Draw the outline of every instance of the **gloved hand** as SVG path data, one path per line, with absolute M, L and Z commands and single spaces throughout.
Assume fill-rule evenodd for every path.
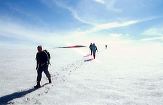
M 38 70 L 38 64 L 36 67 L 36 70 Z

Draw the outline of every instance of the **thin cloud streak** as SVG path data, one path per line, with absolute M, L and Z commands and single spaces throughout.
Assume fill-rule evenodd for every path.
M 110 1 L 104 0 L 94 0 L 94 1 L 103 5 L 110 11 L 117 12 L 117 13 L 122 12 L 122 10 L 118 8 L 115 7 L 116 2 L 119 2 L 115 0 L 108 0 Z
M 101 4 L 105 4 L 105 1 L 103 0 L 93 0 L 96 2 Z
M 77 34 L 82 35 L 93 33 L 100 31 L 107 30 L 115 28 L 125 27 L 139 23 L 141 21 L 135 20 L 130 20 L 132 21 L 118 22 L 113 22 L 102 24 L 100 24 L 96 25 L 92 28 L 83 32 L 77 32 Z
M 30 42 L 39 43 L 53 44 L 53 43 L 58 41 L 59 44 L 59 39 L 60 41 L 62 37 L 58 35 L 54 32 L 50 32 L 39 29 L 32 29 L 28 27 L 23 24 L 20 24 L 9 21 L 4 21 L 0 20 L 0 36 L 3 37 L 20 40 L 22 40 L 26 41 L 30 43 Z
M 90 25 L 95 25 L 95 24 L 85 20 L 86 19 L 83 19 L 78 15 L 76 10 L 62 3 L 57 1 L 58 0 L 54 0 L 57 5 L 65 9 L 66 9 L 71 12 L 72 16 L 77 20 L 82 23 Z

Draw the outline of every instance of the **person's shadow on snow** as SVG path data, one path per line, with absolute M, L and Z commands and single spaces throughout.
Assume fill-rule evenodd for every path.
M 93 60 L 95 59 L 92 58 L 84 60 L 84 62 L 88 62 Z
M 25 95 L 30 93 L 36 90 L 37 89 L 32 88 L 30 89 L 18 92 L 15 92 L 11 94 L 0 97 L 0 105 L 4 105 L 8 104 L 8 102 L 14 99 L 19 98 L 25 96 Z
M 0 105 L 6 105 L 9 104 L 9 102 L 17 98 L 20 98 L 24 96 L 27 94 L 31 93 L 31 92 L 33 92 L 33 91 L 37 90 L 37 89 L 33 88 L 27 90 L 21 91 L 20 92 L 15 92 L 11 94 L 5 95 L 5 96 L 0 97 Z M 48 84 L 48 83 L 45 84 L 42 87 Z M 39 89 L 39 88 L 38 89 Z

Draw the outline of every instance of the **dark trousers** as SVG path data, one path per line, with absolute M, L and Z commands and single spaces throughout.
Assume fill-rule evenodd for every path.
M 46 76 L 50 81 L 51 77 L 51 76 L 48 70 L 48 65 L 44 65 L 46 66 L 39 67 L 37 71 L 37 82 L 40 83 L 42 76 L 42 72 L 44 72 Z
M 92 52 L 93 52 L 91 49 L 91 54 L 92 56 Z
M 95 60 L 96 52 L 93 51 L 93 56 Z

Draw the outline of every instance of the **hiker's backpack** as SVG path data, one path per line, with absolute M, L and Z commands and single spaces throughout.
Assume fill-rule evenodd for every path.
M 45 52 L 47 56 L 47 61 L 49 65 L 50 63 L 50 57 L 51 59 L 50 53 L 46 50 L 43 51 Z

